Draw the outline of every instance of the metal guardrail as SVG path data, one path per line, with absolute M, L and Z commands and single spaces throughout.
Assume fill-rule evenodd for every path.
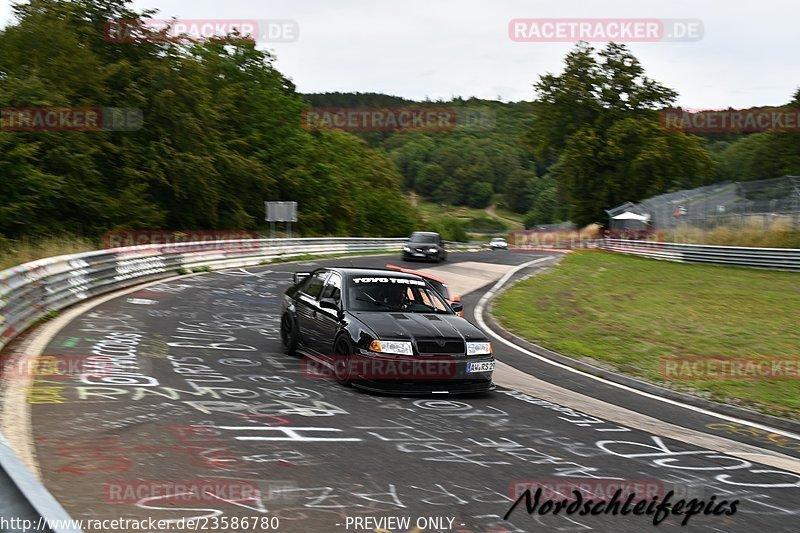
M 598 247 L 610 251 L 678 262 L 736 266 L 765 269 L 784 270 L 800 272 L 800 249 L 737 247 L 670 243 L 648 241 L 613 239 L 606 239 L 598 242 Z
M 39 319 L 82 300 L 123 287 L 173 275 L 183 269 L 190 270 L 203 267 L 213 269 L 255 265 L 272 260 L 310 254 L 326 255 L 339 253 L 384 250 L 399 250 L 406 239 L 336 238 L 299 238 L 295 239 L 266 239 L 190 242 L 135 246 L 41 259 L 5 270 L 0 272 L 0 348 Z
M 79 526 L 47 490 L 17 457 L 5 438 L 0 433 L 0 494 L 0 516 L 6 523 L 0 523 L 0 530 L 4 533 L 25 533 L 31 531 L 42 533 L 83 533 Z

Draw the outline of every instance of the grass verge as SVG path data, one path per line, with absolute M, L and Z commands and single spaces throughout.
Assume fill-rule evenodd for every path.
M 504 232 L 513 229 L 514 221 L 505 220 L 506 216 L 488 214 L 486 210 L 464 206 L 457 206 L 435 203 L 417 196 L 414 202 L 417 216 L 422 223 L 419 230 L 430 229 L 437 231 L 448 222 L 457 224 L 464 230 L 473 230 L 473 233 L 480 233 L 480 230 L 487 230 Z
M 102 249 L 102 244 L 88 239 L 72 237 L 57 237 L 40 239 L 25 239 L 18 241 L 7 240 L 0 238 L 0 270 L 20 265 L 34 260 L 68 254 L 73 254 Z M 292 261 L 300 261 L 327 258 L 345 257 L 352 255 L 377 255 L 400 252 L 381 250 L 379 251 L 355 252 L 337 254 L 319 255 L 306 254 L 298 256 L 291 256 L 263 262 L 263 264 Z M 198 267 L 193 269 L 184 269 L 180 274 L 209 271 L 206 267 Z
M 100 248 L 100 243 L 87 239 L 63 236 L 57 237 L 34 239 L 10 240 L 0 238 L 0 270 L 8 268 L 39 259 L 56 256 L 91 251 Z
M 714 400 L 754 408 L 769 414 L 800 419 L 800 382 L 796 379 L 718 380 L 669 380 L 661 373 L 661 359 L 667 357 L 724 357 L 750 359 L 787 358 L 797 362 L 800 357 L 800 276 L 796 273 L 673 263 L 596 251 L 586 251 L 567 255 L 559 266 L 551 271 L 519 283 L 501 295 L 494 303 L 493 314 L 506 329 L 528 340 L 573 358 L 591 360 L 601 366 L 680 390 L 689 391 Z

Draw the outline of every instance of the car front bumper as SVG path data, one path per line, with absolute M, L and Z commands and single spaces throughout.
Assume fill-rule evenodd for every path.
M 452 380 L 444 382 L 416 382 L 356 381 L 352 383 L 354 387 L 371 392 L 394 395 L 411 396 L 427 396 L 441 394 L 454 395 L 479 394 L 494 391 L 497 386 L 490 380 Z
M 429 261 L 434 260 L 434 261 L 439 259 L 439 253 L 437 250 L 436 252 L 418 251 L 412 250 L 411 252 L 403 251 L 403 259 L 408 260 Z
M 465 394 L 486 392 L 496 389 L 492 380 L 493 371 L 477 372 L 468 372 L 469 363 L 478 363 L 495 362 L 492 356 L 437 355 L 425 356 L 386 356 L 362 350 L 358 360 L 364 362 L 362 367 L 366 372 L 358 372 L 351 377 L 353 386 L 372 391 L 397 394 L 422 395 L 439 393 L 456 394 Z

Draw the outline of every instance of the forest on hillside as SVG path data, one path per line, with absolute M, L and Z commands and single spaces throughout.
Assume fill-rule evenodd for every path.
M 94 236 L 113 229 L 251 229 L 264 227 L 264 200 L 294 200 L 299 203 L 301 232 L 311 235 L 406 235 L 413 227 L 410 206 L 401 193 L 403 179 L 387 155 L 355 136 L 341 131 L 309 132 L 300 127 L 300 114 L 306 105 L 292 83 L 274 67 L 274 58 L 247 40 L 195 43 L 147 39 L 147 28 L 143 27 L 140 42 L 108 42 L 103 33 L 108 20 L 134 20 L 148 15 L 135 12 L 123 0 L 82 0 L 74 1 L 36 0 L 15 8 L 17 21 L 0 31 L 0 108 L 135 108 L 143 110 L 143 127 L 134 131 L 78 131 L 38 132 L 0 131 L 0 235 L 14 237 L 61 233 Z
M 489 131 L 358 133 L 365 141 L 388 152 L 403 176 L 405 189 L 412 190 L 436 202 L 482 208 L 492 203 L 524 215 L 527 227 L 566 220 L 584 224 L 606 221 L 604 210 L 628 201 L 636 202 L 659 194 L 726 181 L 748 181 L 800 174 L 800 131 L 689 133 L 663 128 L 660 112 L 673 106 L 679 93 L 647 77 L 644 68 L 625 46 L 612 43 L 598 50 L 586 44 L 579 44 L 566 56 L 562 73 L 542 75 L 533 88 L 534 102 L 505 103 L 475 99 L 415 103 L 444 107 L 488 109 L 497 116 L 496 125 Z M 317 107 L 408 106 L 409 102 L 392 96 L 354 93 L 305 94 L 307 101 Z M 800 88 L 785 106 L 796 111 L 800 106 Z

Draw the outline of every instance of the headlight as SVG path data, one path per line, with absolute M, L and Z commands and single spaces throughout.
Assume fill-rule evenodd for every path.
M 428 251 L 426 252 L 430 253 L 434 253 L 438 251 L 436 248 L 430 248 L 426 250 Z
M 389 354 L 406 355 L 413 355 L 411 342 L 403 341 L 391 341 L 373 340 L 369 347 L 370 351 Z
M 406 246 L 403 246 L 403 251 L 409 252 L 411 251 L 410 247 Z
M 476 355 L 491 355 L 492 353 L 491 342 L 466 342 L 467 356 Z

